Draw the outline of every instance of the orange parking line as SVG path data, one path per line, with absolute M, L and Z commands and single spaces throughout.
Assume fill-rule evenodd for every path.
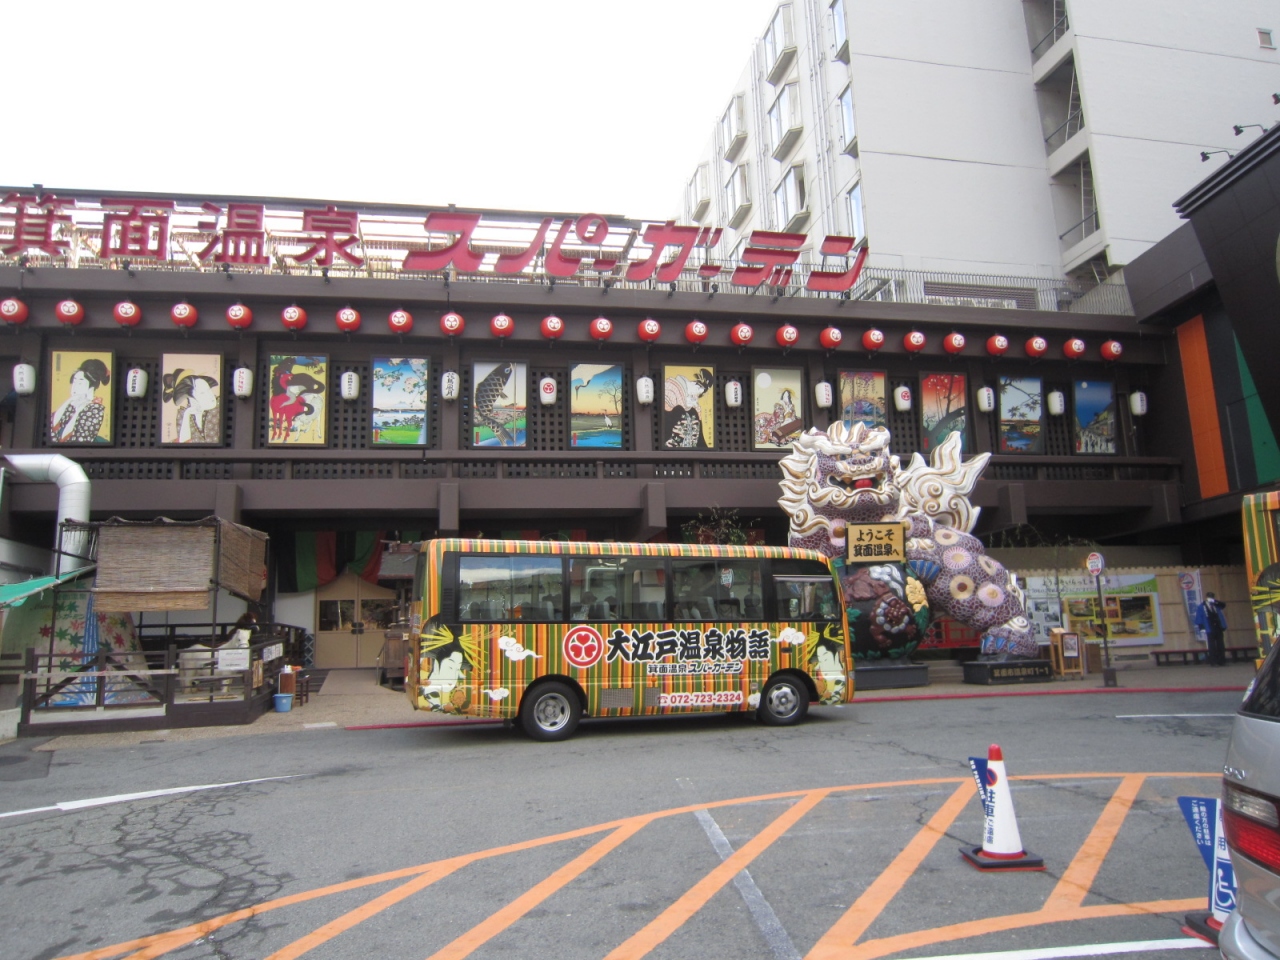
M 848 948 L 837 955 L 843 960 L 873 960 L 903 951 L 1004 931 L 1052 923 L 1086 920 L 1123 915 L 1154 915 L 1183 912 L 1205 907 L 1206 898 L 1195 898 L 1123 904 L 1104 904 L 1050 912 L 1044 910 L 976 920 L 869 941 Z
M 427 887 L 442 878 L 451 874 L 464 865 L 459 859 L 435 865 L 422 874 L 335 919 L 270 955 L 266 960 L 293 960 L 380 912 Z
M 605 960 L 638 960 L 660 944 L 699 910 L 736 875 L 831 792 L 827 789 L 810 792 L 762 830 L 746 844 L 727 858 L 647 925 L 608 954 Z
M 891 863 L 857 899 L 842 917 L 823 935 L 806 956 L 806 960 L 826 960 L 840 956 L 845 948 L 856 942 L 910 878 L 962 811 L 976 791 L 975 781 L 967 780 L 961 784 Z
M 461 960 L 493 937 L 505 930 L 531 910 L 577 877 L 648 824 L 650 819 L 638 819 L 609 834 L 578 857 L 555 872 L 502 909 L 471 929 L 431 956 L 428 960 Z
M 1079 907 L 1091 888 L 1098 871 L 1106 857 L 1145 779 L 1142 775 L 1129 775 L 1121 781 L 1084 842 L 1050 894 L 1042 910 L 1048 912 Z

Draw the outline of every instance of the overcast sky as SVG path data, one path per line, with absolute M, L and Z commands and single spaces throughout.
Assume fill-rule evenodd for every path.
M 185 193 L 233 194 L 613 214 L 652 219 L 676 214 L 683 186 L 777 0 L 522 0 L 299 2 L 177 2 L 4 4 L 6 111 L 0 145 L 0 185 Z

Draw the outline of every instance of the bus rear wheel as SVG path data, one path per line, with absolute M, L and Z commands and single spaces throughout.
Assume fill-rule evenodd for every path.
M 795 676 L 783 675 L 772 678 L 767 684 L 762 692 L 757 716 L 765 725 L 778 726 L 793 725 L 799 723 L 806 715 L 809 703 L 809 694 L 804 682 Z
M 526 694 L 521 706 L 520 718 L 523 729 L 534 740 L 548 742 L 565 740 L 574 733 L 581 717 L 582 707 L 576 692 L 564 683 L 551 681 L 539 685 Z

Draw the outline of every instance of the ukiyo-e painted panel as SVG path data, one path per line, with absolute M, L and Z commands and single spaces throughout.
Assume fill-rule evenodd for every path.
M 1044 450 L 1044 439 L 1042 433 L 1042 422 L 1043 412 L 1041 379 L 1037 377 L 1020 377 L 1000 376 L 999 381 L 999 453 L 1041 454 Z
M 318 446 L 326 444 L 328 371 L 328 358 L 324 355 L 273 355 L 270 359 L 269 411 L 270 423 L 268 441 L 269 445 L 298 445 Z
M 753 449 L 760 450 L 790 449 L 791 443 L 804 429 L 803 388 L 803 371 L 799 368 L 754 368 L 752 372 L 753 424 Z
M 696 365 L 668 365 L 663 368 L 662 448 L 667 449 L 715 449 L 714 401 L 715 367 Z
M 478 361 L 473 366 L 472 445 L 478 447 L 524 447 L 527 443 L 527 408 L 528 386 L 527 364 L 523 362 L 501 361 L 492 362 Z
M 944 441 L 951 432 L 960 432 L 962 452 L 968 450 L 966 423 L 967 415 L 966 378 L 965 374 L 939 373 L 923 373 L 921 377 L 919 398 L 923 430 L 921 440 L 921 450 L 927 454 Z
M 1086 454 L 1114 454 L 1116 450 L 1114 386 L 1110 381 L 1077 381 L 1073 385 L 1075 452 Z
M 574 364 L 571 369 L 570 379 L 571 443 L 572 447 L 584 447 L 621 449 L 623 445 L 622 428 L 623 372 L 620 364 Z
M 218 354 L 167 354 L 162 355 L 161 426 L 161 444 L 222 445 L 222 412 L 223 386 L 222 357 Z
M 394 358 L 374 357 L 372 363 L 372 410 L 371 441 L 375 444 L 388 445 L 426 446 L 429 441 L 430 365 L 427 358 Z
M 887 426 L 886 376 L 884 371 L 850 370 L 840 370 L 839 375 L 839 386 L 840 418 L 850 427 L 856 422 L 861 422 L 870 428 Z
M 49 376 L 50 442 L 56 445 L 72 445 L 113 442 L 113 391 L 111 385 L 114 373 L 114 358 L 112 352 L 90 351 L 52 351 Z

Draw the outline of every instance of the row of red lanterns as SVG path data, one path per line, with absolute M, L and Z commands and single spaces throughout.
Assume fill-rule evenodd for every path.
M 76 300 L 62 300 L 55 307 L 55 316 L 64 325 L 77 326 L 84 320 L 85 310 Z M 30 314 L 26 304 L 15 298 L 0 300 L 0 318 L 10 324 L 22 324 Z M 137 326 L 142 316 L 141 308 L 129 300 L 115 305 L 112 317 L 123 327 Z M 196 325 L 199 313 L 193 305 L 182 301 L 171 308 L 170 317 L 175 326 L 186 328 Z M 307 326 L 308 316 L 304 308 L 292 304 L 281 311 L 281 320 L 287 330 L 298 332 Z M 246 329 L 253 323 L 251 308 L 237 302 L 226 309 L 226 320 L 233 329 Z M 361 328 L 362 314 L 349 306 L 336 311 L 335 321 L 339 331 L 351 333 Z M 400 335 L 413 331 L 414 317 L 404 309 L 396 309 L 388 315 L 389 330 Z M 440 317 L 441 334 L 452 337 L 462 334 L 466 323 L 460 314 L 450 311 Z M 515 320 L 501 312 L 490 320 L 490 333 L 497 338 L 508 338 L 514 333 Z M 550 314 L 541 321 L 540 332 L 548 340 L 560 339 L 566 327 L 563 319 Z M 661 324 L 656 319 L 646 318 L 638 323 L 637 337 L 649 344 L 660 338 Z M 685 324 L 685 339 L 696 345 L 705 342 L 710 332 L 706 323 L 697 319 Z M 798 345 L 800 335 L 797 327 L 786 323 L 775 332 L 775 342 L 784 349 Z M 883 332 L 872 327 L 862 335 L 861 345 L 869 354 L 879 351 L 887 341 Z M 609 340 L 615 325 L 606 317 L 596 317 L 589 326 L 590 336 L 599 341 Z M 730 331 L 730 341 L 741 348 L 751 343 L 755 333 L 750 325 L 739 321 Z M 837 328 L 829 325 L 819 333 L 819 343 L 825 350 L 834 350 L 842 343 L 843 333 Z M 921 353 L 928 343 L 924 332 L 912 331 L 903 336 L 903 348 L 910 353 Z M 997 333 L 986 340 L 986 352 L 993 357 L 1003 356 L 1010 349 L 1010 340 Z M 1036 335 L 1024 343 L 1025 355 L 1037 359 L 1049 350 L 1046 338 Z M 963 334 L 954 331 L 943 339 L 943 349 L 950 354 L 961 354 L 967 342 Z M 1084 340 L 1070 337 L 1062 346 L 1064 357 L 1078 360 L 1087 350 Z M 1124 350 L 1118 341 L 1108 340 L 1099 348 L 1103 360 L 1117 360 Z

